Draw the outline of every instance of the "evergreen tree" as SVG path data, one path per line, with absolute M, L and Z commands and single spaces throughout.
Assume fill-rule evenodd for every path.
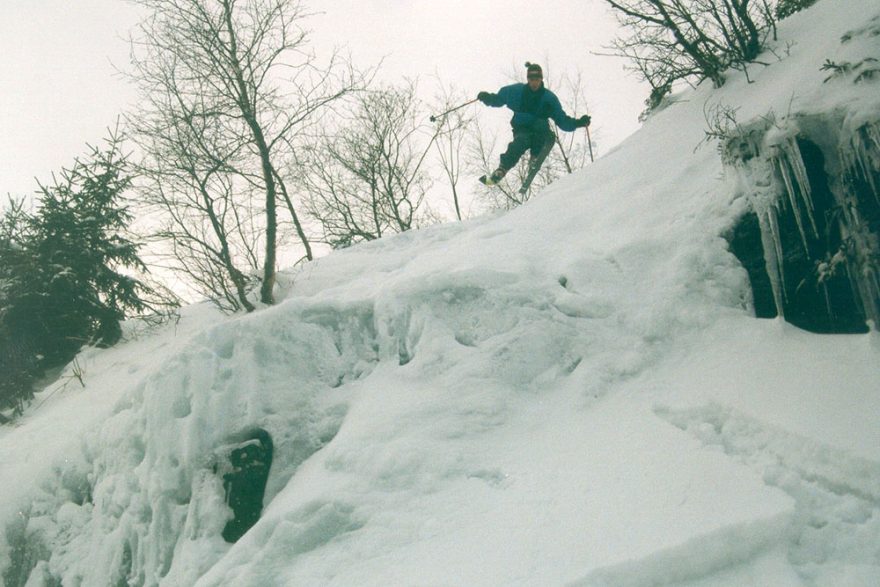
M 776 18 L 783 19 L 791 15 L 815 4 L 816 0 L 779 0 L 776 6 L 775 11 Z
M 36 354 L 30 346 L 29 342 L 20 337 L 14 338 L 4 320 L 0 320 L 0 388 L 0 409 L 13 408 L 16 412 L 21 411 L 24 401 L 28 399 L 36 371 Z M 10 199 L 9 203 L 0 221 L 0 316 L 4 315 L 8 306 L 10 293 L 20 288 L 20 277 L 25 275 L 28 265 L 27 254 L 22 247 L 27 218 L 23 210 L 23 202 Z M 0 423 L 5 423 L 5 419 L 0 413 Z
M 0 351 L 7 368 L 17 373 L 18 387 L 47 369 L 67 363 L 85 343 L 108 347 L 117 342 L 122 334 L 120 323 L 127 315 L 152 310 L 150 299 L 156 292 L 129 273 L 147 271 L 138 254 L 139 245 L 125 236 L 127 227 L 133 219 L 122 200 L 123 192 L 131 185 L 132 177 L 118 137 L 112 134 L 105 149 L 93 148 L 85 160 L 76 160 L 71 170 L 63 170 L 50 187 L 40 185 L 37 209 L 31 215 L 14 206 L 7 213 L 3 240 L 0 244 L 0 264 L 5 268 L 0 275 Z M 17 398 L 0 397 L 0 407 L 21 406 L 21 395 L 30 397 L 30 390 L 20 390 Z

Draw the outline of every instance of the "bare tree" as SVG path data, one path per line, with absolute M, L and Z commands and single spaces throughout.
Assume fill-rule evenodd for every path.
M 254 309 L 246 297 L 250 281 L 260 281 L 260 301 L 272 304 L 278 250 L 279 206 L 286 207 L 306 258 L 312 258 L 311 247 L 289 189 L 290 167 L 299 134 L 328 104 L 361 86 L 362 79 L 335 56 L 322 65 L 308 50 L 306 33 L 299 24 L 307 16 L 298 0 L 132 0 L 150 11 L 132 40 L 133 77 L 142 93 L 141 108 L 128 118 L 137 141 L 146 154 L 141 171 L 147 179 L 146 198 L 162 210 L 166 229 L 160 234 L 170 242 L 178 264 L 211 297 L 221 297 L 233 308 Z
M 725 82 L 724 71 L 732 66 L 747 63 L 755 59 L 763 47 L 769 30 L 773 28 L 774 19 L 767 0 L 604 0 L 613 8 L 624 33 L 612 45 L 615 55 L 627 57 L 634 63 L 633 69 L 651 84 L 653 94 L 664 94 L 668 92 L 675 81 L 691 78 L 710 79 L 717 88 Z
M 162 96 L 155 92 L 150 95 L 152 109 L 140 112 L 131 122 L 136 129 L 135 140 L 145 153 L 141 166 L 142 179 L 139 186 L 143 203 L 154 211 L 155 237 L 165 244 L 170 255 L 169 268 L 184 275 L 187 285 L 214 300 L 224 309 L 253 311 L 254 307 L 248 298 L 248 290 L 259 270 L 258 253 L 253 218 L 259 208 L 253 200 L 254 192 L 246 181 L 239 179 L 234 171 L 238 159 L 243 157 L 244 145 L 240 143 L 237 149 L 222 139 L 222 131 L 209 116 L 183 116 L 173 103 L 175 96 L 169 92 Z
M 426 157 L 437 136 L 437 131 L 427 126 L 425 113 L 416 97 L 416 83 L 409 83 L 400 87 L 390 87 L 358 94 L 351 118 L 339 128 L 335 135 L 320 137 L 315 147 L 301 157 L 301 167 L 304 171 L 303 184 L 307 192 L 307 210 L 323 227 L 325 242 L 336 248 L 348 246 L 357 242 L 377 239 L 388 233 L 401 232 L 414 228 L 424 219 L 421 213 L 431 182 L 425 166 Z
M 535 185 L 539 187 L 550 183 L 562 175 L 569 174 L 585 167 L 590 161 L 590 150 L 585 132 L 576 131 L 569 133 L 561 132 L 551 120 L 551 124 L 556 138 L 556 148 L 551 152 L 542 169 L 545 172 Z M 546 70 L 546 82 L 558 96 L 565 111 L 574 113 L 589 112 L 587 93 L 587 81 L 582 71 L 578 69 L 572 73 L 565 72 L 557 78 L 549 66 L 549 60 L 544 60 L 548 62 Z
M 462 172 L 468 168 L 462 159 L 466 154 L 466 147 L 469 134 L 469 129 L 475 120 L 473 111 L 464 108 L 468 103 L 462 95 L 454 89 L 441 87 L 436 110 L 445 114 L 430 119 L 437 124 L 437 137 L 434 143 L 441 168 L 451 190 L 455 213 L 458 220 L 463 220 L 461 196 L 458 187 Z

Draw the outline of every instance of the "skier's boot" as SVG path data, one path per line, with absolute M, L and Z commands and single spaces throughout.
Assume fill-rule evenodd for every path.
M 481 182 L 488 186 L 493 186 L 498 184 L 505 175 L 507 170 L 499 167 L 491 174 L 487 176 L 482 176 L 480 179 Z

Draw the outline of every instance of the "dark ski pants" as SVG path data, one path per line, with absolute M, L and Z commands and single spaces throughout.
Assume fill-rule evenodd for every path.
M 531 159 L 535 159 L 548 141 L 555 141 L 555 136 L 548 127 L 536 129 L 513 129 L 513 140 L 509 144 L 506 151 L 500 157 L 500 167 L 506 171 L 514 167 L 525 152 L 529 150 Z

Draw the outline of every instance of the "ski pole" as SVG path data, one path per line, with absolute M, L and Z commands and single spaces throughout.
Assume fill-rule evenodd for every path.
M 590 126 L 586 126 L 585 129 L 588 142 L 590 158 L 591 158 L 591 163 L 593 163 L 594 162 L 593 151 L 590 134 L 589 127 Z
M 478 100 L 474 99 L 469 101 L 458 106 L 452 108 L 440 114 L 430 116 L 430 121 L 434 122 L 443 117 L 453 112 L 471 104 L 472 104 Z

